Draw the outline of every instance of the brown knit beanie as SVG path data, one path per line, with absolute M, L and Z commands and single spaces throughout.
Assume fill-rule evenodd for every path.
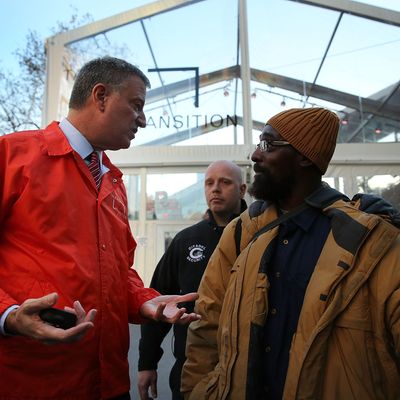
M 292 108 L 294 109 L 285 110 L 270 118 L 267 122 L 272 127 L 299 152 L 313 162 L 324 175 L 335 149 L 337 136 L 339 129 L 339 118 L 335 113 L 323 108 Z

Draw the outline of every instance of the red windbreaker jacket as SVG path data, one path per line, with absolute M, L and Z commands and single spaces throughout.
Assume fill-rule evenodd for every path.
M 131 267 L 136 244 L 131 234 L 127 214 L 127 201 L 121 173 L 104 154 L 103 163 L 111 170 L 103 176 L 99 193 L 85 163 L 71 147 L 56 122 L 51 123 L 45 130 L 16 133 L 0 137 L 0 314 L 13 304 L 20 304 L 28 298 L 37 298 L 55 291 L 60 295 L 56 307 L 72 306 L 73 300 L 79 300 L 86 310 L 93 308 L 98 310 L 94 329 L 80 342 L 50 346 L 22 337 L 0 337 L 0 399 L 95 399 L 112 397 L 129 391 L 129 371 L 127 357 L 129 342 L 128 322 L 140 322 L 139 309 L 144 302 L 158 295 L 156 291 L 144 288 L 141 279 Z

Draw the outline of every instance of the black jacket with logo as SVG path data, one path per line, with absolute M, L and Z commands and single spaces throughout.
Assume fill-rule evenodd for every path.
M 150 286 L 162 294 L 184 294 L 197 291 L 203 274 L 209 259 L 218 243 L 223 231 L 223 227 L 218 227 L 211 213 L 208 209 L 205 218 L 196 224 L 184 229 L 176 234 L 168 248 L 156 267 Z M 161 344 L 171 327 L 170 323 L 150 322 L 141 326 L 141 337 L 139 345 L 139 370 L 155 370 L 163 352 Z M 188 325 L 173 325 L 174 333 L 174 347 L 173 352 L 178 364 L 184 365 L 185 357 L 185 349 L 187 330 Z M 194 308 L 194 302 L 182 304 L 190 313 Z M 242 200 L 242 212 L 247 208 L 246 203 Z M 232 219 L 238 216 L 234 215 Z

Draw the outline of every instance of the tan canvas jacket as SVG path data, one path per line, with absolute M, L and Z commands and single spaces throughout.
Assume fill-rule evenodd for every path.
M 339 200 L 322 211 L 331 217 L 332 227 L 308 285 L 296 333 L 293 338 L 283 399 L 316 399 L 320 400 L 355 399 L 400 399 L 400 231 L 379 217 L 361 212 L 351 203 Z M 182 391 L 187 399 L 195 400 L 208 399 L 257 400 L 255 389 L 262 381 L 262 357 L 261 334 L 268 310 L 267 298 L 268 284 L 267 274 L 259 269 L 261 257 L 268 257 L 269 245 L 277 233 L 278 227 L 261 235 L 254 242 L 246 244 L 257 231 L 277 217 L 276 209 L 271 206 L 258 216 L 251 219 L 248 211 L 242 214 L 241 254 L 236 258 L 234 242 L 235 220 L 226 228 L 202 279 L 196 309 L 203 317 L 190 325 L 186 348 L 187 358 L 182 377 Z

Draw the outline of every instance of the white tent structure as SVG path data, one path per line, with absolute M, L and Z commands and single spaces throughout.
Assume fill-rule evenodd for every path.
M 338 113 L 342 122 L 337 148 L 325 178 L 331 185 L 351 196 L 360 191 L 379 190 L 389 183 L 399 183 L 400 169 L 400 11 L 383 8 L 385 1 L 376 2 L 380 7 L 348 0 L 161 0 L 156 2 L 134 1 L 140 6 L 127 11 L 51 37 L 47 41 L 47 78 L 43 125 L 65 115 L 72 81 L 77 70 L 83 63 L 100 54 L 96 47 L 96 37 L 105 36 L 110 45 L 109 55 L 125 58 L 143 70 L 151 81 L 146 104 L 147 128 L 139 132 L 131 148 L 108 155 L 124 171 L 129 197 L 129 214 L 132 221 L 132 229 L 139 244 L 135 262 L 144 281 L 148 283 L 156 263 L 175 232 L 199 219 L 206 206 L 203 199 L 202 174 L 210 162 L 219 159 L 230 159 L 241 165 L 247 182 L 251 181 L 252 171 L 250 158 L 262 126 L 269 117 L 286 108 L 324 106 Z

